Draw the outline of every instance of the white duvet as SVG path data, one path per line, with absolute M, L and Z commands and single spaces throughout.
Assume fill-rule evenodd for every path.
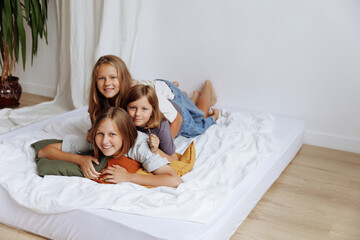
M 47 124 L 42 130 L 20 135 L 4 141 L 0 146 L 0 183 L 9 193 L 12 198 L 21 205 L 39 213 L 51 214 L 87 208 L 101 208 L 141 215 L 205 223 L 209 222 L 216 216 L 228 197 L 260 163 L 276 152 L 278 148 L 272 134 L 273 118 L 268 114 L 239 113 L 224 111 L 215 125 L 211 126 L 205 133 L 193 139 L 188 139 L 181 137 L 176 139 L 177 152 L 182 153 L 191 141 L 195 139 L 196 159 L 193 170 L 182 177 L 183 183 L 178 188 L 160 187 L 149 189 L 132 183 L 110 184 L 99 184 L 88 179 L 77 177 L 49 176 L 41 177 L 37 175 L 34 159 L 34 150 L 29 146 L 36 141 L 48 138 L 56 138 L 60 139 L 68 133 L 84 135 L 89 125 L 88 116 L 76 116 L 60 123 Z

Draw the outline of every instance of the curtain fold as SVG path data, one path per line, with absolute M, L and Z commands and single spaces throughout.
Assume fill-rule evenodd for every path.
M 69 47 L 62 45 L 61 53 L 63 53 L 62 70 L 68 68 L 70 87 L 66 86 L 65 89 L 70 89 L 71 92 L 69 98 L 73 107 L 78 108 L 88 104 L 88 97 L 91 81 L 91 74 L 92 68 L 98 58 L 103 55 L 112 54 L 120 56 L 130 67 L 135 46 L 141 2 L 140 0 L 107 0 L 103 1 L 91 0 L 79 0 L 75 1 L 67 0 L 58 0 L 56 4 L 60 5 L 57 9 L 67 9 L 59 13 L 65 28 L 62 30 L 62 34 L 68 35 Z M 68 81 L 60 78 L 60 81 Z

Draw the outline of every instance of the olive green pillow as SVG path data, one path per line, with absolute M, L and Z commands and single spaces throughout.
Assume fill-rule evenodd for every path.
M 37 167 L 38 175 L 42 177 L 46 175 L 74 176 L 84 177 L 83 173 L 80 167 L 76 164 L 68 161 L 58 160 L 51 160 L 47 158 L 39 158 L 38 153 L 41 149 L 50 144 L 57 143 L 62 143 L 62 140 L 52 139 L 44 139 L 46 140 L 41 140 L 30 145 L 34 148 L 35 152 L 35 160 Z M 108 157 L 103 156 L 99 158 L 99 165 L 93 163 L 95 170 L 99 172 L 106 167 L 108 161 Z M 87 152 L 80 155 L 89 155 L 93 156 L 93 152 Z

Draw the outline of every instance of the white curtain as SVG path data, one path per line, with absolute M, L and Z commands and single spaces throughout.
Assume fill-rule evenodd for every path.
M 57 0 L 56 4 L 58 19 L 58 28 L 60 39 L 60 74 L 58 83 L 57 94 L 54 101 L 15 110 L 9 109 L 0 110 L 0 134 L 4 133 L 40 120 L 48 118 L 70 110 L 84 106 L 88 104 L 88 96 L 90 87 L 92 67 L 100 56 L 107 54 L 113 54 L 122 58 L 129 67 L 131 66 L 133 53 L 136 45 L 136 38 L 140 12 L 141 0 Z
M 140 1 L 128 0 L 106 0 L 102 1 L 94 0 L 58 0 L 57 2 L 61 36 L 61 69 L 60 84 L 66 84 L 58 87 L 59 91 L 66 95 L 65 99 L 71 100 L 71 104 L 76 108 L 87 105 L 90 85 L 92 68 L 98 58 L 103 55 L 108 54 L 113 54 L 119 56 L 130 66 L 135 45 L 140 6 Z M 57 97 L 63 98 L 62 94 Z M 70 85 L 66 85 L 67 81 Z

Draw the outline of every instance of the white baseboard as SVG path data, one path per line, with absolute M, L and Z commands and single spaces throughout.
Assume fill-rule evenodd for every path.
M 56 88 L 50 87 L 49 86 L 37 85 L 39 84 L 21 82 L 22 90 L 24 92 L 25 92 L 42 96 L 50 97 L 54 98 L 56 94 Z
M 345 136 L 333 135 L 325 133 L 310 131 L 306 130 L 308 131 L 305 131 L 304 139 L 304 143 L 306 144 L 318 146 L 328 148 L 345 151 L 357 153 L 360 153 L 360 139 L 358 138 L 347 137 Z

